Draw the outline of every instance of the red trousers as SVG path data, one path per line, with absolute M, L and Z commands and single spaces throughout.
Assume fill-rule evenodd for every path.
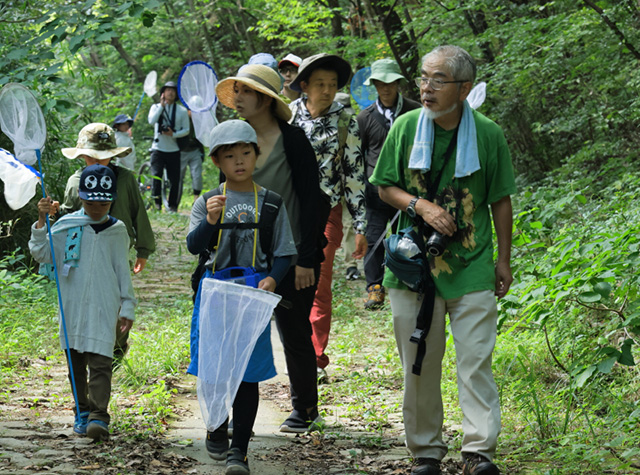
M 309 316 L 313 331 L 312 339 L 316 354 L 318 368 L 325 368 L 329 363 L 329 358 L 324 352 L 328 344 L 332 313 L 332 282 L 333 264 L 336 252 L 341 245 L 343 236 L 342 215 L 342 205 L 338 204 L 331 209 L 325 231 L 325 235 L 328 242 L 324 250 L 324 260 L 321 265 L 320 275 L 313 305 Z

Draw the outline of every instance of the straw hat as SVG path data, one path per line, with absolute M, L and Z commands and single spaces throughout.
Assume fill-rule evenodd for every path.
M 132 152 L 131 147 L 117 147 L 114 130 L 106 124 L 102 123 L 91 123 L 84 127 L 79 134 L 77 144 L 75 148 L 65 148 L 61 149 L 62 154 L 69 159 L 75 159 L 82 155 L 87 155 L 98 160 L 102 160 L 126 156 Z
M 350 79 L 352 72 L 350 64 L 345 60 L 339 56 L 335 55 L 330 55 L 326 53 L 321 53 L 305 58 L 302 62 L 298 70 L 298 76 L 290 83 L 289 88 L 298 92 L 302 92 L 299 84 L 303 81 L 307 81 L 315 69 L 324 69 L 336 71 L 338 78 L 338 89 L 344 87 Z
M 272 69 L 268 66 L 256 64 L 242 66 L 235 76 L 226 78 L 218 83 L 216 87 L 216 93 L 220 102 L 226 106 L 235 110 L 235 104 L 234 99 L 235 95 L 234 88 L 235 83 L 238 82 L 243 84 L 274 99 L 276 104 L 275 115 L 282 120 L 287 121 L 291 118 L 291 111 L 284 101 L 280 98 L 278 93 L 281 83 L 279 75 Z

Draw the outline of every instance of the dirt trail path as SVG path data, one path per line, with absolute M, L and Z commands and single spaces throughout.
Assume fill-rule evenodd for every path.
M 49 361 L 31 360 L 25 363 L 36 369 L 38 377 L 20 380 L 0 397 L 0 472 L 18 475 L 40 473 L 75 474 L 224 474 L 224 463 L 211 460 L 204 449 L 205 430 L 195 392 L 195 380 L 185 375 L 172 385 L 179 390 L 174 400 L 176 419 L 164 435 L 135 440 L 114 433 L 108 442 L 96 446 L 89 439 L 72 436 L 73 417 L 69 400 L 60 401 L 68 393 L 66 369 L 63 363 L 52 365 Z M 305 474 L 349 474 L 353 473 L 392 474 L 408 473 L 408 454 L 399 438 L 386 439 L 374 447 L 368 442 L 371 435 L 344 428 L 353 427 L 346 418 L 330 421 L 324 433 L 299 436 L 286 435 L 278 431 L 279 425 L 289 413 L 289 390 L 281 344 L 274 326 L 272 334 L 278 377 L 261 385 L 261 401 L 253 438 L 249 447 L 249 460 L 252 473 L 262 475 Z M 158 234 L 158 249 L 143 274 L 133 277 L 140 307 L 153 306 L 161 294 L 165 297 L 189 295 L 189 276 L 194 260 L 181 245 L 188 221 L 184 216 L 152 218 L 154 229 Z

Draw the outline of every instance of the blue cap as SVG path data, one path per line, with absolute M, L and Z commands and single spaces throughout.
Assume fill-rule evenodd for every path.
M 126 123 L 129 123 L 129 125 L 132 125 L 134 121 L 133 120 L 128 114 L 119 114 L 114 119 L 112 127 L 115 127 L 115 125 Z

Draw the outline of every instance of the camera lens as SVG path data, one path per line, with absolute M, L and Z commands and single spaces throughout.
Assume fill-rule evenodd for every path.
M 447 239 L 444 235 L 436 231 L 434 231 L 429 238 L 426 245 L 428 251 L 432 256 L 437 257 L 442 255 L 446 249 Z

